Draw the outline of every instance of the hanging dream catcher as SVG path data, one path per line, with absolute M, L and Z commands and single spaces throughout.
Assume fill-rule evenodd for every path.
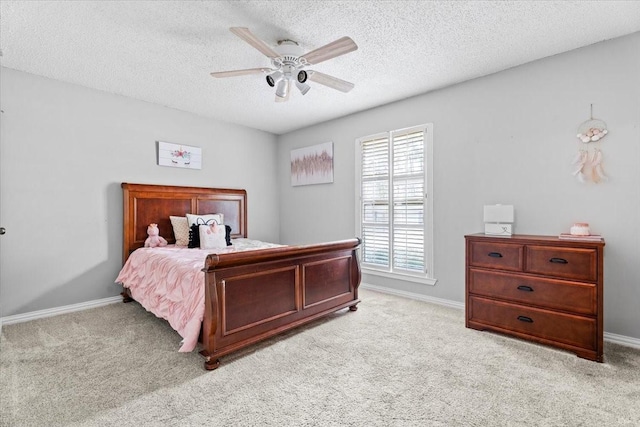
M 600 147 L 602 140 L 608 133 L 605 121 L 593 118 L 593 106 L 591 103 L 591 118 L 581 124 L 578 128 L 578 152 L 575 157 L 573 163 L 575 167 L 573 174 L 581 182 L 593 181 L 597 183 L 607 179 L 603 169 L 602 163 L 603 157 Z

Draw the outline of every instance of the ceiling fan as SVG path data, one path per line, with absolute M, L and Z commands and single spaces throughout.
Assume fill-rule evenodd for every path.
M 218 78 L 255 74 L 266 74 L 266 80 L 268 85 L 276 88 L 275 102 L 281 102 L 288 101 L 293 83 L 304 96 L 310 89 L 307 80 L 315 82 L 343 92 L 348 92 L 353 89 L 354 84 L 317 71 L 307 69 L 305 68 L 356 50 L 358 45 L 349 37 L 343 37 L 312 51 L 305 53 L 297 42 L 288 39 L 278 41 L 278 46 L 271 48 L 263 41 L 255 36 L 248 28 L 238 27 L 233 27 L 229 30 L 269 58 L 273 68 L 257 68 L 216 72 L 212 72 L 211 76 Z

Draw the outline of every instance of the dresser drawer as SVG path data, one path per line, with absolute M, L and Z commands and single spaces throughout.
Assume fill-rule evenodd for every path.
M 513 271 L 522 271 L 523 267 L 523 245 L 487 242 L 478 242 L 474 241 L 470 243 L 470 265 L 488 268 L 494 268 Z
M 595 284 L 531 277 L 531 276 L 482 270 L 478 270 L 471 268 L 469 272 L 469 292 L 473 294 L 525 304 L 533 305 L 583 314 L 597 314 L 597 288 Z
M 525 270 L 526 272 L 558 277 L 596 282 L 598 278 L 597 265 L 597 253 L 596 249 L 575 248 L 567 248 L 547 246 L 536 246 L 530 245 L 526 247 L 526 257 Z
M 506 332 L 513 332 L 587 349 L 596 349 L 596 333 L 597 327 L 595 318 L 584 317 L 528 307 L 485 299 L 472 296 L 469 299 L 469 320 L 502 329 Z

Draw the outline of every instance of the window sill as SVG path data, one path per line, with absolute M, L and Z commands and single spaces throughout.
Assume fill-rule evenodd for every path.
M 425 277 L 421 277 L 408 274 L 394 273 L 367 268 L 362 268 L 361 271 L 362 274 L 372 275 L 384 277 L 392 279 L 413 282 L 423 284 L 431 286 L 435 286 L 437 282 L 437 279 Z

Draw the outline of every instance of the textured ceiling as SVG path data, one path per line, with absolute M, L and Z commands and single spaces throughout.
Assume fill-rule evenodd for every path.
M 405 98 L 608 39 L 640 31 L 640 1 L 250 1 L 2 1 L 0 5 L 0 62 L 2 66 L 85 86 L 279 134 Z M 280 39 L 293 39 L 307 52 L 348 34 L 359 45 L 359 50 L 314 66 L 315 70 L 355 83 L 352 92 L 344 93 L 310 82 L 312 89 L 304 96 L 294 89 L 288 103 L 274 103 L 274 91 L 259 74 L 222 79 L 211 78 L 209 72 L 271 66 L 266 57 L 229 31 L 232 26 L 248 27 L 254 34 L 272 46 Z

